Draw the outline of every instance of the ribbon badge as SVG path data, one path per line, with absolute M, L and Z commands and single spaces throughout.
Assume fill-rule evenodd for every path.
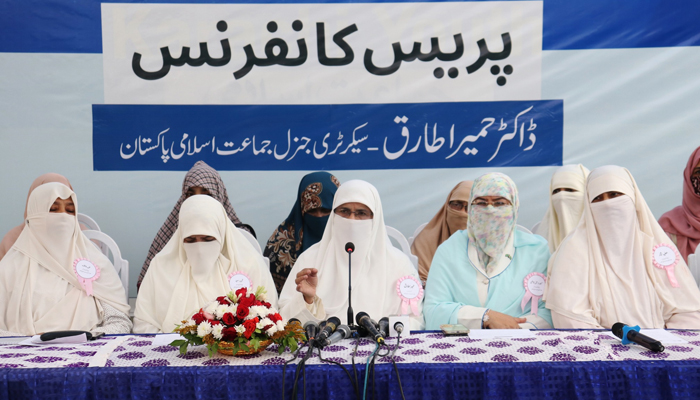
M 653 249 L 653 265 L 657 268 L 665 270 L 672 287 L 676 288 L 680 286 L 675 276 L 674 270 L 680 259 L 680 254 L 674 246 L 662 243 L 656 245 Z
M 531 314 L 537 315 L 538 311 L 538 303 L 544 293 L 546 278 L 544 274 L 538 272 L 534 272 L 527 275 L 524 280 L 524 287 L 526 292 L 521 302 L 521 308 L 523 312 L 528 301 L 531 301 Z
M 231 273 L 230 273 L 228 277 L 229 281 L 229 285 L 232 291 L 236 292 L 235 291 L 241 288 L 245 288 L 248 289 L 252 287 L 252 281 L 248 275 L 244 272 L 240 271 L 236 271 Z
M 93 294 L 92 282 L 96 280 L 100 277 L 100 268 L 95 264 L 89 260 L 84 258 L 79 258 L 74 261 L 73 266 L 74 271 L 78 280 L 88 296 L 92 296 Z
M 397 281 L 397 290 L 398 296 L 402 299 L 401 312 L 404 315 L 408 315 L 409 305 L 413 315 L 419 315 L 418 307 L 417 306 L 420 300 L 422 299 L 424 291 L 422 285 L 418 279 L 411 275 L 408 275 L 401 278 Z

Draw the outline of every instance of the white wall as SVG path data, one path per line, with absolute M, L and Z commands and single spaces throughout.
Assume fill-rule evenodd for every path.
M 116 240 L 130 264 L 131 296 L 135 296 L 135 282 L 153 237 L 169 213 L 180 194 L 184 172 L 92 172 L 92 129 L 91 105 L 103 103 L 102 55 L 0 53 L 0 184 L 5 190 L 0 202 L 0 232 L 21 223 L 28 188 L 36 177 L 47 172 L 61 173 L 69 178 L 78 195 L 80 211 L 94 217 L 105 232 Z M 543 52 L 542 99 L 564 99 L 564 163 L 584 163 L 590 169 L 607 164 L 617 164 L 630 168 L 656 217 L 680 203 L 683 169 L 691 152 L 700 144 L 700 77 L 696 71 L 700 61 L 700 47 L 566 51 L 547 51 Z M 460 180 L 472 179 L 488 170 L 484 169 L 418 169 L 414 170 L 350 171 L 332 171 L 342 182 L 351 179 L 364 179 L 374 184 L 382 196 L 387 223 L 409 236 L 418 225 L 430 219 L 441 205 L 450 189 Z M 294 201 L 299 180 L 307 172 L 238 172 L 222 171 L 222 175 L 234 207 L 241 220 L 254 226 L 263 245 L 272 231 L 288 214 Z M 549 180 L 555 167 L 500 168 L 515 180 L 521 195 L 520 224 L 531 228 L 546 211 Z

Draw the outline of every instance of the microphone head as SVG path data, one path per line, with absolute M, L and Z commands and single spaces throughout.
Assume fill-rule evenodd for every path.
M 341 332 L 343 338 L 347 338 L 351 336 L 351 329 L 346 325 L 339 325 L 336 330 L 336 332 Z
M 327 323 L 334 324 L 336 328 L 337 327 L 341 324 L 341 323 L 340 319 L 337 317 L 333 316 L 333 317 L 327 319 Z
M 354 252 L 355 248 L 355 245 L 351 242 L 347 242 L 345 246 L 345 251 L 349 253 L 350 253 Z
M 366 317 L 369 318 L 369 315 L 365 312 L 359 312 L 356 316 L 356 323 L 359 325 L 361 325 L 361 320 Z
M 383 317 L 379 320 L 379 324 L 383 324 L 385 321 L 388 325 L 389 318 L 387 317 Z
M 613 325 L 611 330 L 613 334 L 619 338 L 622 338 L 623 336 L 623 328 L 625 325 L 624 323 L 618 322 L 614 324 Z
M 314 338 L 318 334 L 319 328 L 319 324 L 314 321 L 307 321 L 304 325 L 303 327 L 307 337 L 307 340 L 310 340 Z

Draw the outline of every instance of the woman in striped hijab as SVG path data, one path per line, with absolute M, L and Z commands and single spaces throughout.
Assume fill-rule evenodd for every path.
M 243 228 L 255 235 L 252 228 L 242 223 L 237 216 L 231 204 L 224 184 L 218 172 L 202 161 L 198 161 L 187 173 L 183 182 L 182 193 L 170 214 L 158 232 L 152 243 L 137 282 L 137 289 L 139 288 L 149 267 L 151 261 L 165 246 L 171 238 L 178 227 L 180 208 L 184 200 L 194 195 L 201 194 L 208 195 L 219 201 L 224 207 L 229 218 L 235 226 Z

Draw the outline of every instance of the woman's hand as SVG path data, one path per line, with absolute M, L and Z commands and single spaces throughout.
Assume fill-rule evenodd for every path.
M 298 273 L 295 280 L 296 286 L 297 291 L 303 294 L 305 302 L 308 304 L 312 304 L 314 299 L 316 295 L 316 288 L 318 281 L 318 270 L 314 268 L 305 268 Z
M 483 322 L 484 328 L 493 329 L 520 329 L 519 324 L 526 322 L 526 318 L 517 318 L 492 310 L 488 310 L 487 314 L 490 320 Z

